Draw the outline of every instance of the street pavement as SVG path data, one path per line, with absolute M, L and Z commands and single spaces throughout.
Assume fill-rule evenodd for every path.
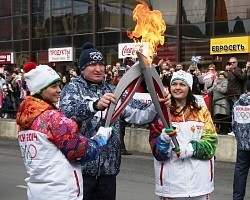
M 134 153 L 133 155 L 127 156 L 122 156 L 122 162 L 121 171 L 117 178 L 117 200 L 155 200 L 159 199 L 154 194 L 154 183 L 153 160 L 152 155 L 145 155 Z M 23 200 L 27 199 L 26 194 L 26 185 L 24 180 L 27 176 L 25 168 L 22 160 L 17 141 L 13 140 L 7 140 L 0 138 L 0 178 L 1 182 L 0 187 L 0 200 Z M 233 179 L 234 163 L 219 162 L 217 161 L 215 165 L 215 190 L 211 196 L 211 200 L 228 200 L 232 199 L 232 183 Z M 250 182 L 250 177 L 248 177 L 247 192 L 245 200 L 250 199 Z

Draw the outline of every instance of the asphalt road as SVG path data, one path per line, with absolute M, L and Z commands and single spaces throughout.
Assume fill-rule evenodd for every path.
M 131 156 L 122 156 L 122 164 L 121 171 L 117 179 L 117 200 L 155 200 L 159 199 L 154 194 L 154 183 L 153 160 L 151 155 L 142 155 L 134 154 Z M 12 140 L 5 140 L 1 138 L 0 141 L 0 178 L 1 182 L 0 187 L 0 200 L 23 200 L 27 199 L 26 194 L 26 188 L 24 179 L 27 175 L 22 160 L 17 142 Z M 234 163 L 216 162 L 215 167 L 215 190 L 212 194 L 212 200 L 228 200 L 232 199 L 232 181 L 233 177 Z M 248 189 L 245 199 L 250 199 L 250 192 Z M 250 188 L 250 176 L 249 176 L 247 188 Z

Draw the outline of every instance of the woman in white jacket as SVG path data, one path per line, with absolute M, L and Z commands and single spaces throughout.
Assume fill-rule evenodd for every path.
M 170 83 L 171 100 L 172 104 L 170 108 L 173 129 L 165 129 L 161 120 L 159 119 L 152 123 L 150 129 L 150 135 L 149 139 L 152 152 L 155 158 L 154 164 L 156 184 L 156 195 L 160 197 L 161 200 L 183 200 L 187 199 L 198 200 L 210 200 L 209 194 L 214 190 L 214 156 L 218 141 L 217 134 L 209 112 L 207 108 L 198 106 L 196 100 L 191 91 L 193 80 L 191 74 L 185 72 L 181 70 L 174 73 Z M 180 151 L 176 153 L 169 134 L 173 135 L 175 133 L 180 146 Z
M 60 87 L 60 77 L 53 69 L 46 65 L 42 65 L 36 66 L 35 63 L 29 62 L 24 68 L 25 73 L 24 76 L 31 94 L 31 96 L 27 96 L 22 102 L 18 110 L 16 121 L 19 126 L 18 138 L 23 160 L 29 176 L 25 181 L 27 182 L 27 194 L 29 200 L 43 200 L 47 199 L 54 200 L 83 200 L 83 182 L 81 172 L 81 167 L 80 163 L 85 163 L 93 160 L 97 158 L 99 154 L 99 149 L 106 144 L 111 134 L 111 128 L 100 127 L 99 131 L 90 140 L 79 132 L 77 124 L 72 120 L 66 117 L 55 105 L 58 102 L 61 90 Z

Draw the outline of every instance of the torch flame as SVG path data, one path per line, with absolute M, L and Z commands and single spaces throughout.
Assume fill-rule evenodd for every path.
M 133 11 L 133 20 L 138 22 L 137 23 L 134 30 L 135 31 L 128 31 L 127 34 L 129 38 L 134 40 L 136 42 L 148 42 L 149 44 L 149 52 L 152 58 L 148 58 L 149 63 L 152 63 L 154 53 L 155 55 L 157 48 L 159 44 L 163 45 L 164 43 L 164 33 L 166 29 L 166 25 L 163 19 L 162 20 L 162 15 L 160 11 L 159 10 L 155 10 L 151 11 L 148 6 L 145 2 L 141 0 L 136 0 L 141 3 L 137 5 Z

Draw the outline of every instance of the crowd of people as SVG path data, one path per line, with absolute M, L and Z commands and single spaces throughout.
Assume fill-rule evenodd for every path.
M 228 134 L 232 134 L 231 121 L 232 107 L 235 101 L 239 98 L 240 94 L 245 93 L 245 84 L 247 80 L 250 76 L 250 61 L 247 61 L 244 67 L 240 68 L 238 65 L 238 61 L 236 57 L 231 57 L 226 64 L 227 65 L 220 70 L 216 70 L 216 67 L 213 63 L 209 64 L 207 68 L 203 69 L 199 69 L 196 63 L 190 64 L 186 70 L 184 68 L 183 63 L 177 63 L 174 67 L 169 60 L 162 59 L 157 63 L 153 64 L 158 71 L 163 83 L 163 85 L 169 88 L 171 79 L 174 72 L 181 70 L 188 72 L 192 75 L 193 79 L 192 92 L 196 95 L 201 95 L 208 99 L 206 102 L 209 109 L 212 115 L 213 120 L 216 125 L 217 132 L 223 135 Z M 116 85 L 119 81 L 119 80 L 126 71 L 129 70 L 133 61 L 130 60 L 130 65 L 128 65 L 126 61 L 121 64 L 118 61 L 115 66 L 107 65 L 106 68 L 106 73 L 105 79 L 111 84 Z M 146 86 L 142 84 L 142 87 L 139 88 L 138 92 L 147 92 Z
M 29 176 L 26 180 L 28 188 L 27 193 L 29 199 L 42 199 L 46 198 L 55 199 L 116 200 L 116 177 L 120 171 L 122 148 L 121 142 L 122 123 L 141 125 L 147 125 L 150 130 L 149 142 L 154 158 L 155 186 L 155 194 L 162 200 L 181 200 L 186 198 L 196 200 L 210 200 L 210 194 L 214 189 L 214 158 L 218 142 L 217 132 L 223 134 L 231 130 L 221 122 L 217 127 L 213 122 L 211 114 L 219 121 L 232 116 L 232 130 L 236 135 L 238 150 L 235 170 L 233 200 L 244 199 L 247 174 L 247 170 L 241 171 L 242 167 L 250 169 L 249 150 L 250 139 L 247 126 L 249 118 L 243 119 L 238 112 L 247 109 L 249 104 L 248 94 L 241 96 L 246 90 L 250 92 L 250 62 L 248 61 L 243 69 L 239 68 L 237 58 L 231 57 L 223 71 L 216 71 L 214 64 L 210 64 L 207 69 L 200 71 L 196 64 L 191 64 L 186 71 L 180 62 L 174 67 L 169 60 L 160 60 L 155 66 L 162 80 L 163 84 L 167 89 L 163 98 L 158 100 L 169 108 L 172 127 L 164 127 L 162 121 L 159 117 L 153 103 L 140 102 L 133 98 L 120 114 L 119 118 L 108 127 L 104 127 L 106 111 L 110 104 L 119 104 L 122 99 L 118 99 L 114 96 L 113 91 L 121 78 L 131 67 L 135 60 L 131 59 L 125 59 L 122 64 L 118 61 L 115 66 L 105 65 L 102 53 L 96 49 L 92 43 L 84 43 L 79 60 L 79 74 L 75 68 L 70 69 L 68 74 L 61 74 L 46 65 L 37 65 L 31 61 L 24 66 L 24 74 L 15 80 L 14 75 L 11 80 L 19 83 L 19 88 L 26 88 L 26 98 L 21 98 L 16 107 L 17 111 L 16 120 L 19 127 L 18 138 L 26 169 Z M 209 96 L 214 105 L 210 111 L 209 105 L 203 106 L 198 104 L 195 95 Z M 146 84 L 143 80 L 138 92 L 147 92 Z M 172 143 L 174 136 L 178 142 Z M 2 88 L 8 83 L 4 82 Z M 37 152 L 34 156 L 31 152 Z M 241 182 L 241 187 L 237 184 Z

